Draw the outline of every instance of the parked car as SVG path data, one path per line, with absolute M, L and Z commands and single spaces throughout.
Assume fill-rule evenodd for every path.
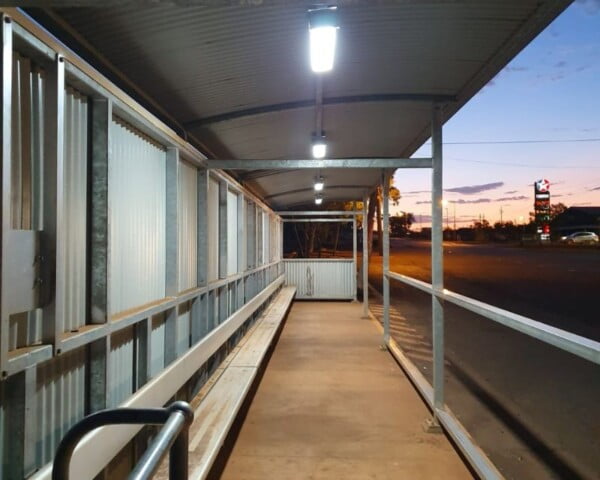
M 600 240 L 597 234 L 593 232 L 576 232 L 567 236 L 561 237 L 561 241 L 568 244 L 596 244 L 600 242 Z

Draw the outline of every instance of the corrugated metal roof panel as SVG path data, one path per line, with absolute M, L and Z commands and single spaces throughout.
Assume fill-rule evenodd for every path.
M 315 113 L 311 103 L 315 97 L 315 77 L 309 69 L 307 9 L 311 2 L 269 2 L 259 7 L 164 7 L 58 8 L 53 12 L 127 77 L 210 147 L 219 143 L 236 158 L 303 158 L 307 156 L 308 140 L 315 127 Z M 331 157 L 409 156 L 428 138 L 430 117 L 428 104 L 392 101 L 385 97 L 376 103 L 354 103 L 327 105 L 327 100 L 335 97 L 396 94 L 441 94 L 454 96 L 458 100 L 444 108 L 444 119 L 448 119 L 558 14 L 572 2 L 565 0 L 491 0 L 469 1 L 407 0 L 400 2 L 369 2 L 359 0 L 338 2 L 340 31 L 334 71 L 323 76 L 324 128 L 331 143 Z M 259 108 L 233 120 L 230 115 L 206 125 L 206 118 Z M 268 185 L 260 185 L 267 195 L 275 191 Z

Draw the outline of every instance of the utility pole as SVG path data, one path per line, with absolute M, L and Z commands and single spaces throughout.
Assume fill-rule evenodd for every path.
M 453 206 L 453 229 L 455 233 L 456 231 L 456 202 L 452 202 Z

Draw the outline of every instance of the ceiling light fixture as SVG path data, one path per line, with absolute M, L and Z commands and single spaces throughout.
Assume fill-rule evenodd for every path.
M 324 73 L 332 70 L 335 56 L 336 40 L 338 26 L 337 23 L 337 7 L 333 6 L 327 6 L 309 10 L 310 61 L 313 72 L 318 73 Z
M 319 136 L 313 136 L 312 147 L 312 154 L 313 158 L 317 159 L 321 159 L 325 157 L 327 153 L 327 144 L 323 135 Z
M 324 187 L 324 180 L 322 176 L 319 176 L 315 178 L 314 189 L 316 191 L 322 191 Z
M 315 204 L 317 205 L 321 205 L 323 201 L 323 196 L 319 194 L 315 196 Z

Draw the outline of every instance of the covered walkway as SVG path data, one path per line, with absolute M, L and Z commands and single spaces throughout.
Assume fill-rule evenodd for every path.
M 222 476 L 223 479 L 317 479 L 322 478 L 367 479 L 409 478 L 414 479 L 459 479 L 472 477 L 446 437 L 425 433 L 421 423 L 431 415 L 409 381 L 390 355 L 380 349 L 381 334 L 372 321 L 361 319 L 361 304 L 334 302 L 294 302 L 282 333 L 249 410 Z

